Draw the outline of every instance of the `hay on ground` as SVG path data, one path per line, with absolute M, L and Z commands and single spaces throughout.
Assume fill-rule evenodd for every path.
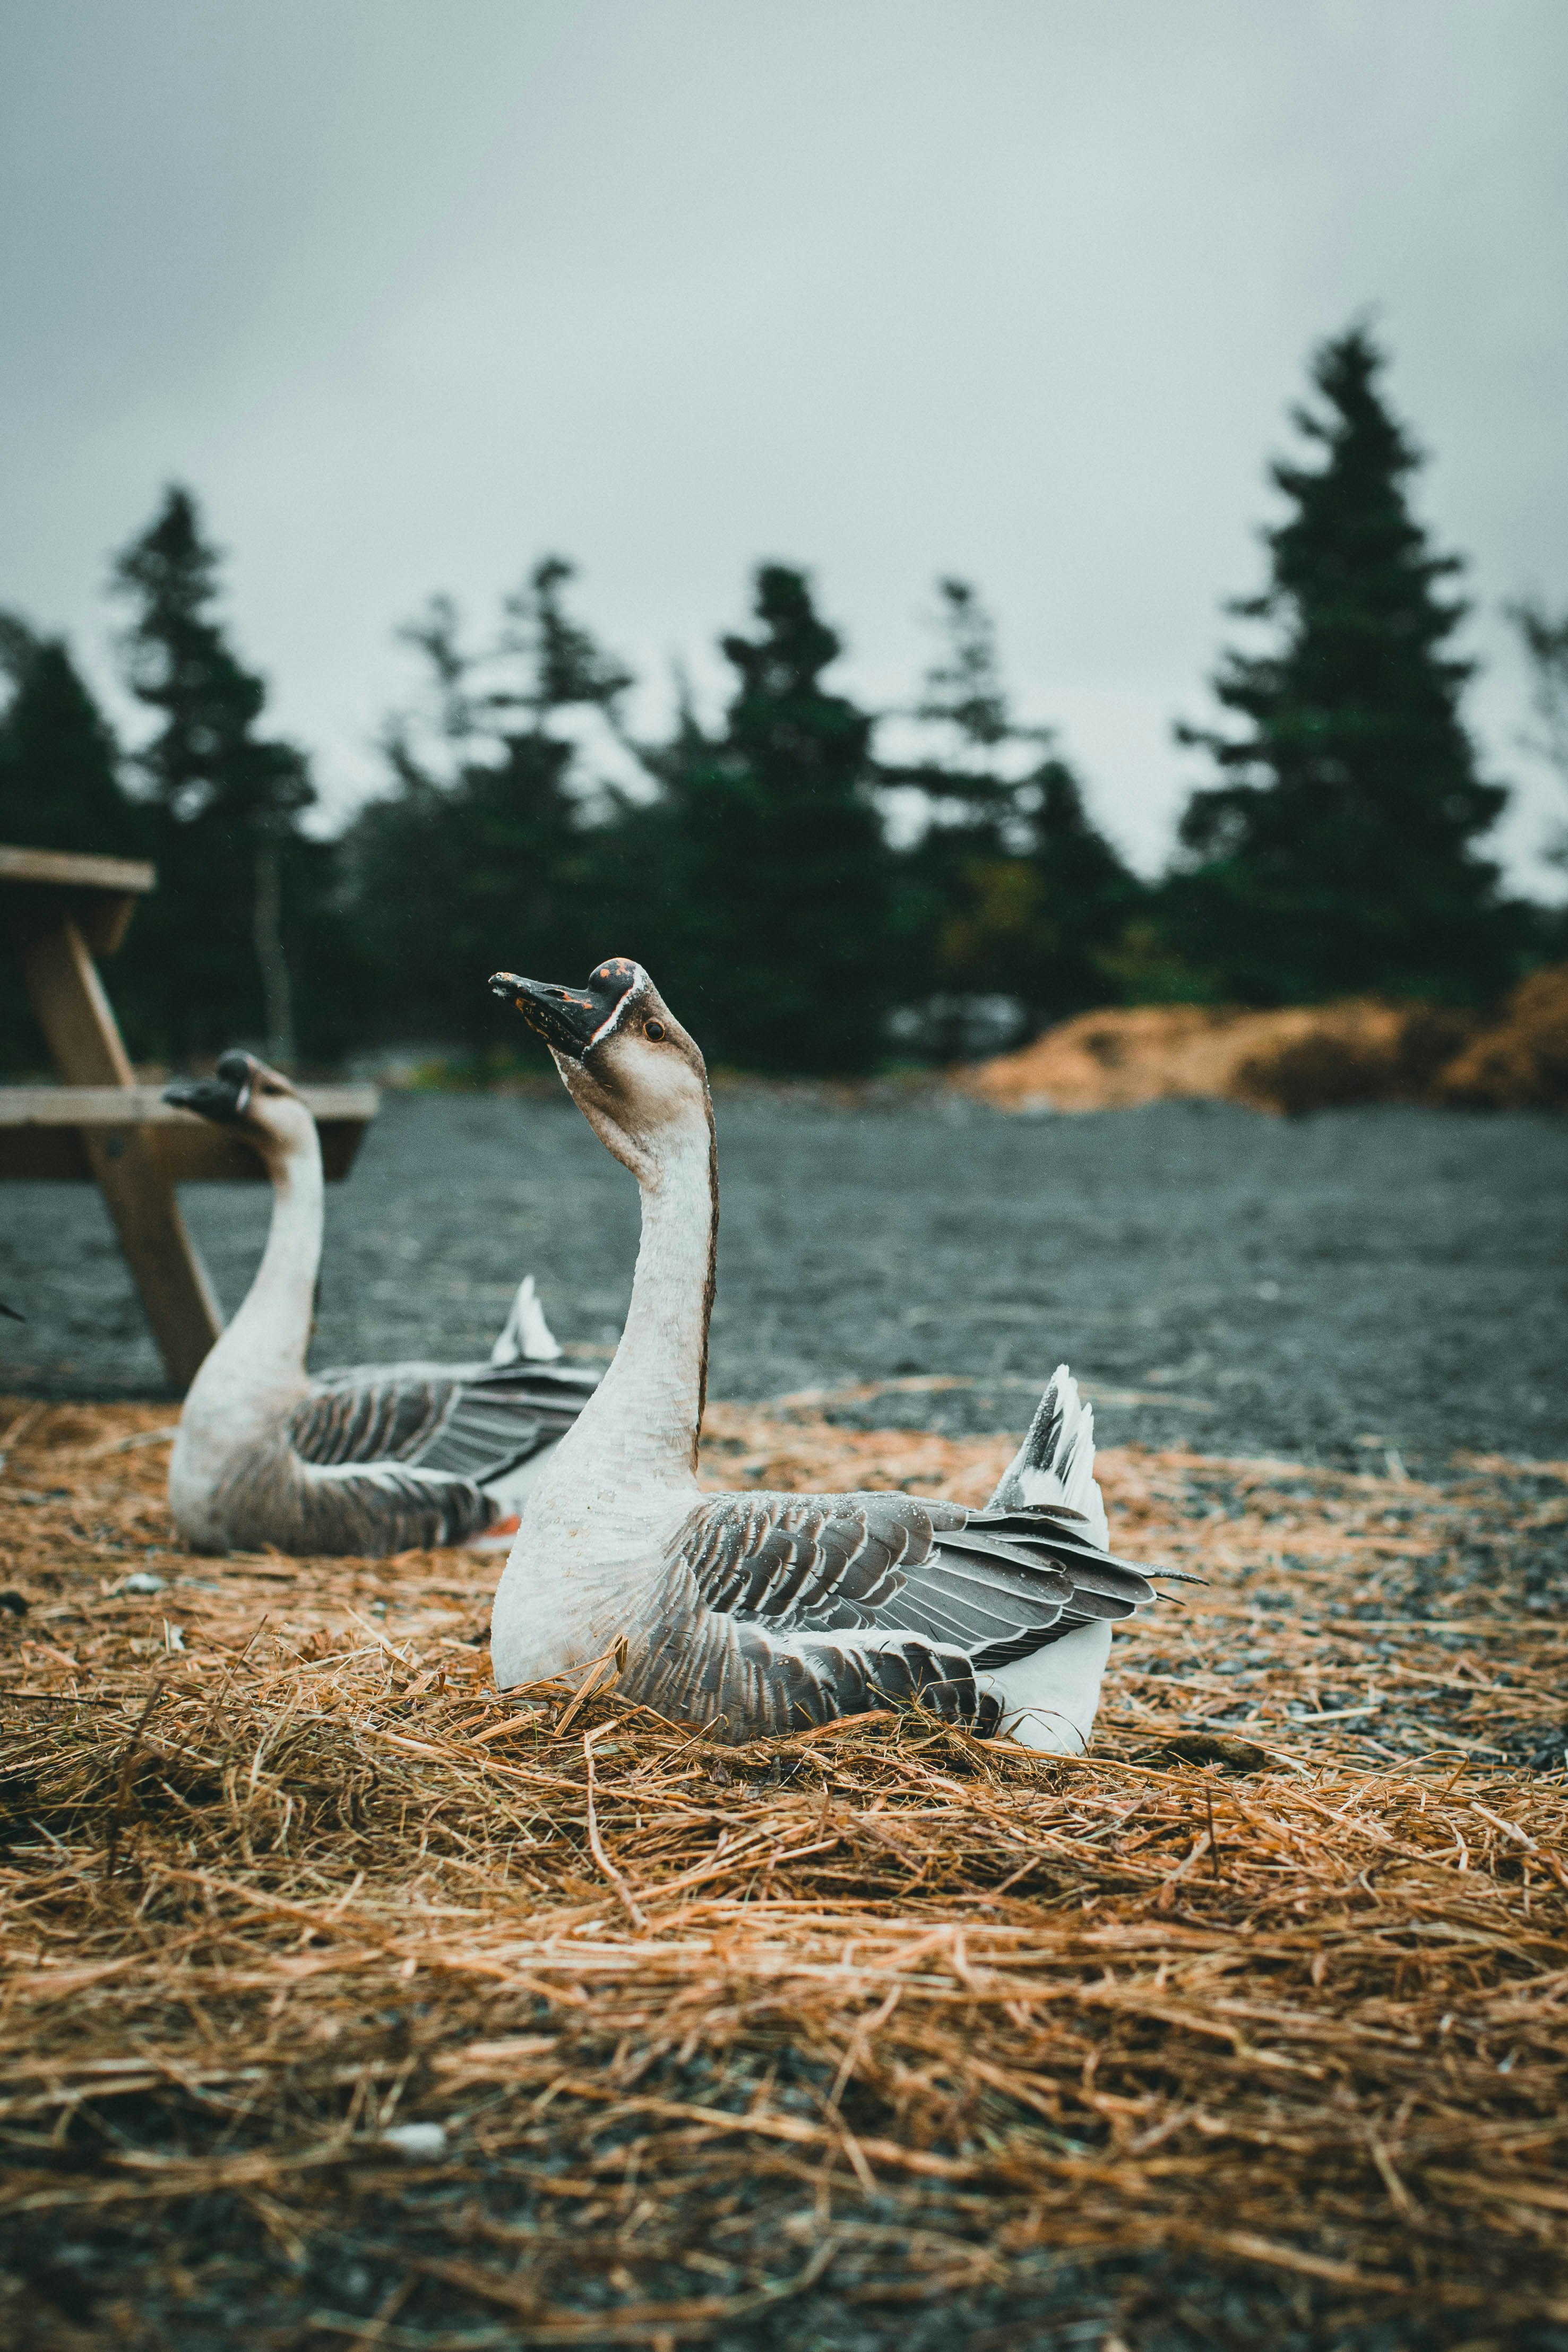
M 1449 1483 L 1126 1447 L 1101 1456 L 1115 1527 L 1127 1548 L 1211 1579 L 1117 1639 L 1093 1756 L 1045 1760 L 906 1713 L 728 1749 L 600 1690 L 497 1695 L 483 1643 L 496 1564 L 450 1551 L 375 1561 L 189 1557 L 170 1543 L 158 1409 L 29 1405 L 0 1402 L 0 1652 L 5 1816 L 0 2123 L 6 2156 L 0 2334 L 19 2346 L 217 2342 L 327 2346 L 895 2343 L 932 2301 L 970 2315 L 965 2342 L 1258 2342 L 1351 2345 L 1503 2347 L 1567 2325 L 1568 1968 L 1564 1964 L 1564 1465 L 1468 1462 Z M 814 1405 L 713 1409 L 706 1454 L 713 1484 L 891 1485 L 983 1496 L 1009 1441 L 839 1429 Z

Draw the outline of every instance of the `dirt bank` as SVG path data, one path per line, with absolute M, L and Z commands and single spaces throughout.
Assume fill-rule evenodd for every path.
M 1531 974 L 1492 1020 L 1437 1006 L 1363 1000 L 1266 1011 L 1225 1006 L 1159 1005 L 1095 1011 L 1050 1029 L 1027 1047 L 971 1067 L 954 1080 L 961 1091 L 1005 1111 L 1122 1109 L 1170 1097 L 1221 1099 L 1287 1114 L 1372 1102 L 1438 1102 L 1479 1108 L 1561 1108 L 1568 1104 L 1568 965 Z

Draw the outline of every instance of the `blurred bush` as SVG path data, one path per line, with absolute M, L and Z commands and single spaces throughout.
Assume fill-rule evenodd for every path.
M 1437 1098 L 1449 1104 L 1476 1108 L 1568 1108 L 1568 962 L 1531 974 L 1509 997 L 1501 1020 L 1480 1034 L 1442 1071 L 1436 1086 Z
M 1360 999 L 1324 1005 L 1259 1011 L 1237 1006 L 1182 1004 L 1107 1008 L 1058 1025 L 1019 1052 L 995 1057 L 960 1074 L 963 1088 L 1005 1108 L 1075 1110 L 1121 1108 L 1163 1098 L 1228 1099 L 1288 1116 L 1365 1102 L 1435 1100 L 1443 1072 L 1481 1028 L 1478 1017 L 1449 1008 Z
M 1256 1011 L 1236 1006 L 1158 1005 L 1101 1010 L 1059 1024 L 1023 1049 L 971 1066 L 955 1079 L 962 1089 L 1005 1109 L 1074 1111 L 1127 1107 L 1164 1097 L 1227 1099 L 1288 1116 L 1373 1102 L 1426 1103 L 1479 1108 L 1568 1108 L 1568 963 L 1532 973 L 1490 1018 L 1447 1006 L 1356 999 L 1319 1006 Z
M 1352 1002 L 1324 1007 L 1302 1033 L 1243 1060 L 1236 1069 L 1234 1090 L 1237 1097 L 1289 1116 L 1303 1115 L 1316 1109 L 1381 1101 L 1428 1100 L 1439 1074 L 1477 1032 L 1477 1019 L 1450 1008 L 1422 1005 L 1401 1007 Z

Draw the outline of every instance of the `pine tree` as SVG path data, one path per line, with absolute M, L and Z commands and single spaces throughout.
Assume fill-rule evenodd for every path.
M 538 561 L 522 587 L 504 601 L 505 622 L 497 648 L 500 654 L 521 663 L 524 682 L 521 691 L 500 688 L 489 697 L 490 707 L 502 711 L 519 709 L 529 713 L 535 728 L 544 725 L 552 714 L 564 709 L 598 709 L 615 724 L 619 699 L 635 682 L 633 673 L 599 646 L 594 635 L 565 610 L 565 592 L 576 575 L 576 566 L 557 553 Z
M 464 650 L 456 606 L 439 596 L 402 635 L 425 656 L 437 709 L 433 729 L 402 719 L 390 725 L 383 742 L 395 788 L 363 809 L 349 837 L 359 929 L 375 973 L 379 1030 L 529 1057 L 526 1039 L 484 989 L 489 972 L 506 966 L 556 979 L 579 978 L 613 949 L 593 871 L 594 838 L 575 782 L 576 743 L 552 724 L 564 709 L 597 709 L 611 719 L 631 677 L 564 609 L 573 566 L 554 555 L 542 560 L 504 607 L 504 624 L 493 646 L 476 654 Z
M 649 953 L 633 938 L 625 951 L 643 956 L 713 1061 L 763 1072 L 847 1075 L 873 1067 L 882 1049 L 886 1015 L 895 990 L 888 944 L 892 864 L 872 796 L 871 717 L 821 683 L 841 649 L 839 636 L 818 617 L 805 575 L 783 564 L 767 564 L 755 574 L 756 636 L 725 635 L 721 646 L 738 679 L 722 735 L 710 735 L 685 707 L 671 743 L 644 755 L 665 793 L 663 812 L 630 827 L 649 858 L 650 884 L 644 905 Z
M 77 669 L 63 641 L 41 639 L 16 615 L 0 614 L 0 670 L 10 686 L 10 698 L 0 716 L 0 840 L 13 845 L 134 857 L 145 853 L 139 812 L 121 788 L 114 734 Z M 0 1053 L 8 1070 L 37 1068 L 46 1058 L 14 957 L 0 957 Z M 111 973 L 115 1002 L 133 1049 L 140 1041 L 145 961 L 134 930 Z
M 14 615 L 0 615 L 0 663 L 11 679 L 12 694 L 0 722 L 0 838 L 9 843 L 89 854 L 135 856 L 142 845 L 138 813 L 120 782 L 120 753 L 111 728 L 79 673 L 63 641 L 39 639 Z
M 1105 962 L 1144 896 L 1143 887 L 1091 822 L 1079 780 L 1056 748 L 1055 730 L 1016 721 L 1002 677 L 992 621 L 973 585 L 950 578 L 940 583 L 943 653 L 929 670 L 914 715 L 932 739 L 924 758 L 879 770 L 884 785 L 919 791 L 926 809 L 923 829 L 902 858 L 898 919 L 904 992 L 926 1011 L 916 1030 L 942 1058 L 981 1047 L 974 999 L 1012 999 L 1026 1033 L 1112 998 L 1118 992 Z
M 1568 607 L 1555 614 L 1541 599 L 1524 599 L 1508 608 L 1508 616 L 1517 631 L 1529 668 L 1531 707 L 1540 732 L 1527 740 L 1528 747 L 1555 768 L 1560 781 L 1568 787 Z M 1558 822 L 1544 850 L 1549 862 L 1568 867 L 1568 826 Z
M 1460 1002 L 1484 1000 L 1508 979 L 1520 922 L 1499 900 L 1497 870 L 1475 847 L 1503 809 L 1505 790 L 1481 779 L 1460 708 L 1471 665 L 1447 649 L 1468 607 L 1443 589 L 1462 567 L 1458 557 L 1435 553 L 1410 509 L 1406 487 L 1421 458 L 1380 394 L 1381 352 L 1359 326 L 1320 349 L 1311 372 L 1321 405 L 1296 412 L 1295 421 L 1321 462 L 1275 464 L 1271 477 L 1291 509 L 1265 537 L 1271 563 L 1268 586 L 1230 609 L 1277 632 L 1272 650 L 1228 654 L 1214 683 L 1216 698 L 1240 730 L 1178 729 L 1179 740 L 1208 749 L 1226 781 L 1194 794 L 1179 828 L 1186 861 L 1166 890 L 1161 927 L 1168 946 L 1207 976 L 1210 992 L 1264 1005 L 1364 992 Z
M 298 818 L 315 798 L 305 759 L 294 746 L 257 733 L 268 694 L 263 680 L 241 664 L 216 616 L 218 551 L 204 539 L 195 502 L 184 488 L 173 488 L 151 527 L 124 551 L 114 566 L 112 588 L 134 607 L 122 644 L 131 691 L 158 718 L 158 730 L 136 758 L 150 800 L 150 826 L 161 884 L 148 906 L 145 937 L 156 943 L 163 986 L 158 1024 L 165 1050 L 182 1057 L 247 1036 L 261 1038 L 272 1058 L 286 1064 L 294 1057 L 296 1016 L 291 964 L 329 929 L 324 903 L 330 887 L 331 852 L 300 835 Z

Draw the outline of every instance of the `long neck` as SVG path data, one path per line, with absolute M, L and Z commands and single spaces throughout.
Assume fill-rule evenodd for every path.
M 323 1180 L 319 1141 L 313 1132 L 271 1161 L 274 1206 L 266 1247 L 247 1297 L 204 1363 L 199 1380 L 202 1386 L 243 1391 L 262 1400 L 302 1387 L 322 1240 Z
M 642 1185 L 642 1231 L 628 1313 L 616 1355 L 566 1443 L 613 1454 L 621 1464 L 651 1476 L 689 1480 L 696 1466 L 698 1438 L 705 1400 L 709 1328 L 713 1292 L 718 1206 L 715 1147 L 710 1115 L 665 1156 L 656 1176 Z

